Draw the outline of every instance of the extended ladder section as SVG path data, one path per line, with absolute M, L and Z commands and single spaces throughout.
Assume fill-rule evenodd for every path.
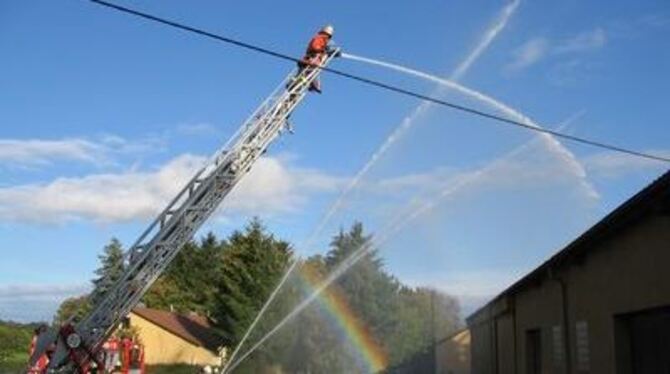
M 310 84 L 319 76 L 321 69 L 309 65 L 298 72 L 292 72 L 246 121 L 230 139 L 194 176 L 143 233 L 127 253 L 125 273 L 78 325 L 65 324 L 58 331 L 50 330 L 39 337 L 31 362 L 35 362 L 50 347 L 56 344 L 50 360 L 49 368 L 83 366 L 95 359 L 95 355 L 102 344 L 137 304 L 183 246 L 212 214 L 240 180 L 244 177 L 269 146 L 288 126 L 287 119 L 304 97 Z M 325 56 L 321 66 L 326 66 L 339 51 L 335 50 Z

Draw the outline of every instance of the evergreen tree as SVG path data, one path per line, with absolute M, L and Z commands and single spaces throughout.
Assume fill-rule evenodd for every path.
M 288 243 L 277 239 L 273 235 L 269 234 L 258 219 L 254 219 L 247 226 L 243 232 L 235 231 L 224 245 L 223 258 L 217 279 L 217 290 L 215 298 L 215 309 L 214 316 L 227 336 L 231 338 L 231 343 L 236 344 L 240 339 L 278 283 L 291 262 L 292 251 Z
M 220 241 L 211 233 L 198 242 L 187 244 L 143 299 L 147 306 L 184 312 L 195 311 L 212 317 L 227 338 L 230 351 L 234 348 L 284 274 L 292 259 L 292 252 L 288 243 L 277 239 L 267 231 L 259 220 L 254 219 L 241 231 L 235 231 L 225 240 Z M 385 351 L 391 368 L 425 353 L 435 339 L 442 338 L 460 326 L 458 303 L 449 296 L 430 289 L 404 286 L 386 270 L 377 250 L 369 248 L 368 253 L 329 287 L 342 297 L 352 312 Z M 347 336 L 343 335 L 322 303 L 314 302 L 275 334 L 235 370 L 242 373 L 277 372 L 315 373 L 320 372 L 340 372 L 357 373 L 366 371 Z M 312 291 L 313 283 L 324 279 L 355 252 L 370 245 L 371 237 L 365 233 L 362 224 L 356 223 L 347 231 L 342 231 L 335 235 L 325 256 L 316 255 L 303 262 L 280 291 L 241 351 L 245 351 L 275 326 Z M 311 273 L 312 286 L 306 288 L 304 272 Z
M 334 271 L 347 259 L 353 254 L 360 250 L 366 250 L 367 254 L 348 270 L 336 283 L 335 287 L 339 287 L 342 292 L 346 297 L 352 310 L 367 327 L 378 344 L 383 347 L 386 351 L 390 351 L 390 345 L 395 343 L 386 339 L 396 330 L 397 322 L 393 312 L 398 309 L 400 301 L 398 295 L 400 288 L 399 282 L 384 269 L 384 265 L 377 250 L 371 247 L 371 236 L 365 234 L 362 223 L 355 223 L 348 232 L 342 231 L 334 237 L 331 243 L 331 249 L 328 253 L 325 260 L 329 272 Z
M 392 366 L 398 365 L 414 358 L 418 354 L 428 352 L 436 341 L 446 337 L 460 328 L 461 324 L 459 317 L 460 310 L 456 299 L 442 292 L 433 289 L 420 287 L 414 288 L 404 286 L 400 289 L 398 308 L 392 312 L 396 323 L 396 329 L 387 336 L 386 340 L 393 343 L 388 346 L 388 351 Z
M 193 242 L 187 243 L 181 250 L 169 266 L 165 273 L 156 281 L 148 293 L 144 296 L 143 301 L 147 307 L 168 310 L 173 310 L 184 313 L 193 312 L 210 317 L 214 308 L 214 298 L 217 292 L 216 282 L 223 257 L 223 246 L 211 231 L 199 243 Z
M 287 326 L 283 330 L 284 334 L 293 336 L 293 340 L 286 353 L 280 356 L 283 368 L 288 372 L 303 373 L 356 373 L 360 371 L 355 360 L 354 353 L 348 347 L 347 337 L 343 335 L 338 326 L 332 323 L 332 311 L 324 309 L 324 305 L 318 302 L 314 302 L 304 310 Z M 313 280 L 317 279 L 324 280 L 329 272 L 324 257 L 316 254 L 303 263 L 300 269 L 300 273 Z M 306 297 L 314 290 L 310 287 L 302 296 Z M 337 285 L 330 286 L 339 289 Z
M 96 278 L 92 280 L 94 288 L 90 296 L 91 303 L 94 305 L 101 301 L 114 284 L 122 275 L 124 270 L 123 255 L 123 249 L 121 244 L 118 239 L 112 238 L 109 244 L 104 247 L 102 254 L 98 256 L 101 265 L 95 272 Z
M 431 346 L 434 339 L 440 339 L 459 328 L 459 314 L 458 303 L 451 297 L 431 289 L 406 287 L 384 269 L 384 264 L 377 250 L 371 247 L 371 237 L 365 234 L 362 223 L 356 223 L 347 231 L 341 231 L 331 241 L 331 248 L 324 258 L 318 257 L 311 262 L 314 267 L 319 260 L 323 262 L 323 276 L 339 268 L 342 263 L 360 250 L 366 248 L 367 254 L 342 275 L 340 279 L 331 286 L 336 288 L 344 295 L 349 306 L 358 319 L 362 321 L 377 342 L 386 352 L 391 367 L 413 357 Z M 309 367 L 315 371 L 331 372 L 336 371 L 357 372 L 365 368 L 337 367 L 341 361 L 352 362 L 347 351 L 341 347 L 334 347 L 330 344 L 322 344 L 309 350 L 309 357 L 305 361 L 312 362 L 311 354 L 323 365 Z M 322 331 L 321 326 L 310 326 L 306 323 L 302 330 L 311 330 Z M 330 363 L 320 351 L 325 351 L 337 359 Z M 350 346 L 350 342 L 342 341 L 345 346 Z M 318 345 L 325 341 L 318 341 Z

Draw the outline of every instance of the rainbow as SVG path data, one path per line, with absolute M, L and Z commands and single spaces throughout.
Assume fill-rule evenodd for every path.
M 317 299 L 320 307 L 334 323 L 344 335 L 352 344 L 359 356 L 360 361 L 365 365 L 369 373 L 376 373 L 381 371 L 387 367 L 388 363 L 388 358 L 386 352 L 378 343 L 371 332 L 365 325 L 355 314 L 349 305 L 345 295 L 335 286 L 331 286 L 324 289 Z M 322 280 L 316 273 L 307 267 L 303 267 L 299 272 L 301 282 L 305 288 L 305 291 L 309 294 L 319 287 Z

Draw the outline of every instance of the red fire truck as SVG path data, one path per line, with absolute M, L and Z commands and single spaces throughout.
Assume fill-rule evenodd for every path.
M 103 344 L 102 349 L 98 352 L 99 356 L 97 361 L 103 366 L 97 369 L 95 362 L 85 371 L 90 373 L 129 374 L 145 374 L 144 353 L 144 348 L 142 344 L 130 338 L 120 338 L 112 337 Z M 52 352 L 48 349 L 27 372 L 29 374 L 46 374 L 49 362 L 49 357 Z M 30 346 L 30 355 L 33 355 L 38 334 L 47 328 L 42 326 L 37 329 Z

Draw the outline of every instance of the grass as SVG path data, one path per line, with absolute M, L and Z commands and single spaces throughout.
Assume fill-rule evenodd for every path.
M 25 371 L 28 361 L 28 353 L 30 341 L 32 334 L 33 326 L 10 323 L 0 321 L 0 373 L 4 374 L 17 373 L 21 373 Z
M 4 361 L 0 363 L 0 373 L 5 374 L 24 373 L 27 365 L 28 359 L 27 349 L 25 353 L 15 352 L 8 356 Z

